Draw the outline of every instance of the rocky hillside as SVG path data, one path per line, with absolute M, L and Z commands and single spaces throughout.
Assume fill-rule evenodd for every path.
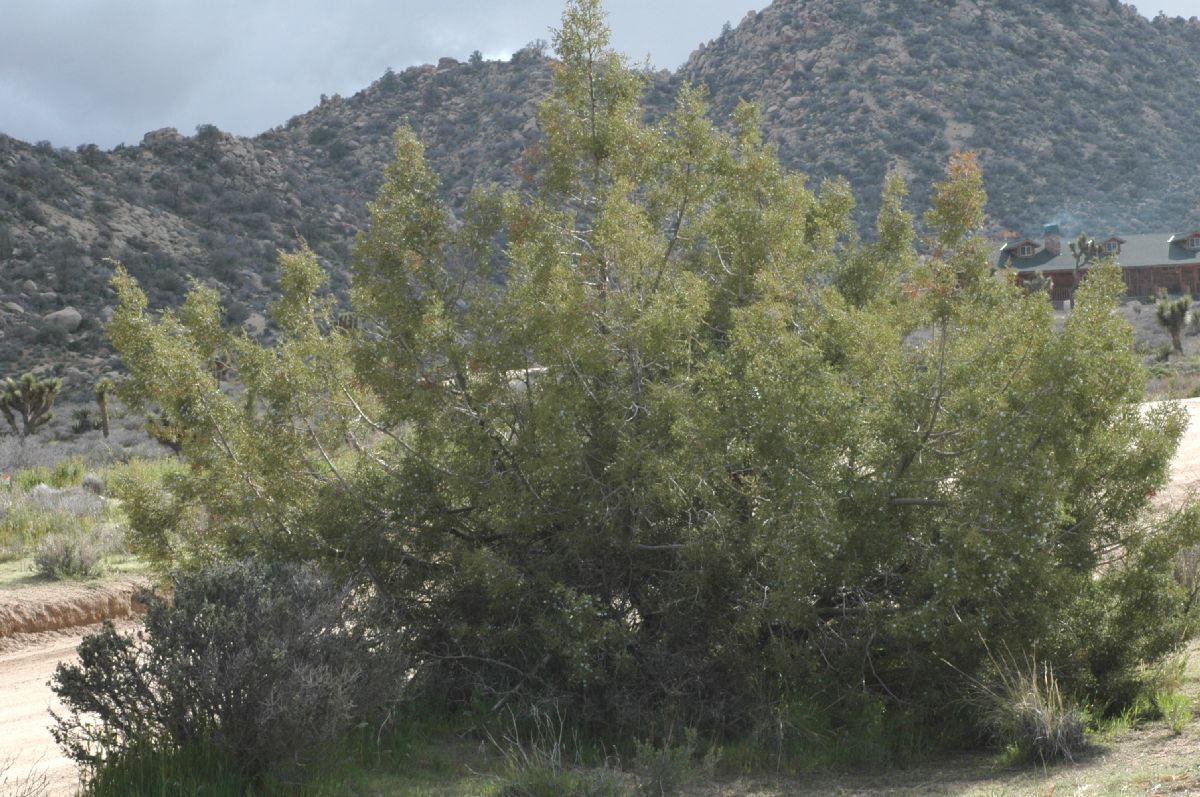
M 755 100 L 764 111 L 764 125 L 786 161 L 816 178 L 846 175 L 870 212 L 882 173 L 896 164 L 908 175 L 919 206 L 953 148 L 978 151 L 990 199 L 991 220 L 996 227 L 1027 231 L 1053 220 L 1070 227 L 1146 232 L 1200 225 L 1200 187 L 1194 175 L 1200 150 L 1200 20 L 1161 17 L 1152 21 L 1114 0 L 779 0 L 693 54 L 680 71 L 681 78 L 708 85 L 717 115 L 729 114 L 740 98 Z
M 319 106 L 256 138 L 239 138 L 205 125 L 187 137 L 170 128 L 148 133 L 139 145 L 106 152 L 90 146 L 71 151 L 31 145 L 0 135 L 0 375 L 54 363 L 72 389 L 86 389 L 91 376 L 117 368 L 101 329 L 112 310 L 111 260 L 119 261 L 138 277 L 156 305 L 176 303 L 192 278 L 219 285 L 231 318 L 261 332 L 275 283 L 277 252 L 307 242 L 323 257 L 341 287 L 353 240 L 391 154 L 391 133 L 401 121 L 412 125 L 429 144 L 429 156 L 444 178 L 447 197 L 458 202 L 475 185 L 514 183 L 513 167 L 538 136 L 532 118 L 550 83 L 550 68 L 541 53 L 523 50 L 511 62 L 464 64 L 451 60 L 386 75 L 351 98 L 325 98 Z
M 708 85 L 717 119 L 725 119 L 741 97 L 761 103 L 766 129 L 788 164 L 818 178 L 844 174 L 860 196 L 863 222 L 868 224 L 885 171 L 897 165 L 909 176 L 919 205 L 952 148 L 977 149 L 985 168 L 993 228 L 1029 229 L 1045 221 L 1130 232 L 1200 226 L 1200 186 L 1192 176 L 1200 156 L 1200 22 L 1161 18 L 1151 22 L 1112 0 L 779 0 L 697 51 L 678 73 L 653 75 L 648 94 L 654 113 L 667 109 L 674 86 L 683 79 Z M 176 302 L 192 277 L 220 285 L 233 321 L 264 331 L 263 311 L 273 295 L 276 252 L 308 240 L 344 286 L 344 265 L 390 153 L 390 131 L 405 121 L 423 136 L 452 206 L 477 185 L 517 185 L 521 155 L 540 138 L 533 112 L 549 87 L 550 71 L 543 53 L 529 47 L 507 62 L 442 62 L 386 75 L 351 98 L 325 98 L 319 106 L 258 137 L 242 139 L 205 125 L 188 137 L 169 129 L 149 133 L 138 147 L 63 150 L 0 136 L 0 375 L 51 366 L 65 376 L 68 390 L 86 391 L 94 376 L 117 368 L 100 328 L 111 309 L 109 258 L 121 261 L 142 281 L 156 304 Z

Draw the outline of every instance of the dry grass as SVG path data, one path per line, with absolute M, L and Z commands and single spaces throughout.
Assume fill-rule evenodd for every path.
M 946 797 L 1041 797 L 1200 794 L 1200 723 L 1192 722 L 1182 725 L 1177 735 L 1164 719 L 1114 723 L 1108 731 L 1091 735 L 1089 748 L 1072 760 L 1054 764 L 1014 763 L 1011 757 L 981 752 L 944 755 L 903 768 L 783 777 L 766 773 L 749 776 L 718 775 L 688 785 L 676 793 L 683 797 Z M 435 745 L 411 760 L 415 765 L 403 774 L 372 777 L 366 795 L 406 794 L 457 797 L 498 794 L 506 767 L 493 748 L 491 756 L 437 753 L 441 748 Z M 1189 649 L 1185 669 L 1170 673 L 1178 682 L 1178 693 L 1193 701 L 1200 693 L 1200 643 Z M 420 758 L 432 756 L 438 765 L 427 770 Z

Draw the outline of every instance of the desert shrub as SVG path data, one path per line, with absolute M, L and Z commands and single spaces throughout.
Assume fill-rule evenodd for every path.
M 66 487 L 77 486 L 83 479 L 83 460 L 76 456 L 72 456 L 54 463 L 54 468 L 50 475 L 49 485 L 53 487 Z
M 77 434 L 71 432 L 67 418 L 52 420 L 41 437 L 22 440 L 15 436 L 0 436 L 0 472 L 8 473 L 15 483 L 27 488 L 39 483 L 63 485 L 78 484 L 86 468 L 98 469 L 115 462 L 122 462 L 134 459 L 151 459 L 167 457 L 171 453 L 150 438 L 144 429 L 145 418 L 126 416 L 114 421 L 133 427 L 114 426 L 107 441 L 98 430 Z M 69 460 L 55 476 L 55 471 L 64 460 Z
M 52 472 L 50 468 L 42 466 L 37 466 L 20 470 L 12 475 L 12 483 L 17 486 L 26 490 L 30 490 L 40 485 L 49 485 L 52 480 Z
M 86 578 L 100 575 L 103 571 L 103 559 L 108 552 L 104 545 L 94 537 L 78 531 L 72 532 L 59 532 L 48 534 L 38 543 L 34 556 L 34 561 L 38 574 L 53 578 L 74 577 Z
M 71 430 L 77 434 L 82 434 L 96 429 L 96 423 L 92 416 L 91 410 L 87 408 L 75 408 L 71 414 Z
M 97 496 L 104 496 L 107 488 L 107 484 L 105 478 L 99 474 L 92 472 L 85 475 L 80 484 L 81 488 Z
M 76 487 L 58 488 L 39 483 L 24 495 L 24 504 L 41 512 L 64 514 L 77 519 L 99 517 L 104 510 L 105 505 L 103 499 L 91 492 Z
M 1150 670 L 1145 685 L 1145 691 L 1140 700 L 1141 713 L 1146 716 L 1163 720 L 1175 735 L 1181 734 L 1184 728 L 1192 719 L 1195 707 L 1193 699 L 1182 691 L 1187 677 L 1188 658 L 1184 653 L 1164 660 Z
M 83 640 L 79 648 L 80 664 L 60 664 L 52 683 L 66 710 L 55 718 L 54 736 L 73 759 L 93 771 L 103 763 L 147 749 L 168 750 L 209 743 L 251 780 L 287 763 L 299 763 L 307 753 L 362 721 L 380 721 L 397 698 L 409 672 L 406 660 L 397 652 L 394 635 L 384 630 L 382 601 L 355 582 L 341 583 L 311 567 L 245 561 L 176 576 L 170 583 L 171 601 L 152 594 L 142 596 L 149 608 L 139 637 L 120 634 L 110 625 Z

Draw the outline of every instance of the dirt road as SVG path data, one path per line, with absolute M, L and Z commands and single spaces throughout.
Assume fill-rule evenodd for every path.
M 8 777 L 14 782 L 0 784 L 0 795 L 18 792 L 19 782 L 36 777 L 45 777 L 51 795 L 71 795 L 75 792 L 76 774 L 74 764 L 60 752 L 49 733 L 47 709 L 56 704 L 48 682 L 58 662 L 71 660 L 81 637 L 92 628 L 22 635 L 6 639 L 7 652 L 0 652 L 0 761 L 9 761 Z
M 1172 462 L 1169 486 L 1158 496 L 1168 505 L 1177 506 L 1191 491 L 1200 491 L 1200 398 L 1193 398 L 1176 402 L 1189 413 L 1189 425 Z
M 73 763 L 61 754 L 49 731 L 48 709 L 56 704 L 49 683 L 58 662 L 72 660 L 81 637 L 99 627 L 97 620 L 112 619 L 131 626 L 129 618 L 138 608 L 131 598 L 141 582 L 126 580 L 97 585 L 66 582 L 30 585 L 0 592 L 0 797 L 27 794 L 22 784 L 44 780 L 48 789 L 42 793 L 54 797 L 76 793 L 77 774 Z

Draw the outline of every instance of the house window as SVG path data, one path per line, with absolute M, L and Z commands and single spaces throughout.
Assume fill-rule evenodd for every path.
M 1118 249 L 1118 245 L 1115 241 L 1110 241 L 1105 244 L 1105 250 L 1107 254 L 1115 254 Z
M 1194 236 L 1190 239 L 1189 248 L 1193 250 L 1200 250 L 1200 235 L 1196 235 L 1198 236 Z
M 1031 257 L 1034 252 L 1033 246 L 1029 244 L 1024 244 L 1019 247 L 1018 255 L 1022 257 Z M 1193 239 L 1196 241 L 1200 241 L 1200 239 Z

